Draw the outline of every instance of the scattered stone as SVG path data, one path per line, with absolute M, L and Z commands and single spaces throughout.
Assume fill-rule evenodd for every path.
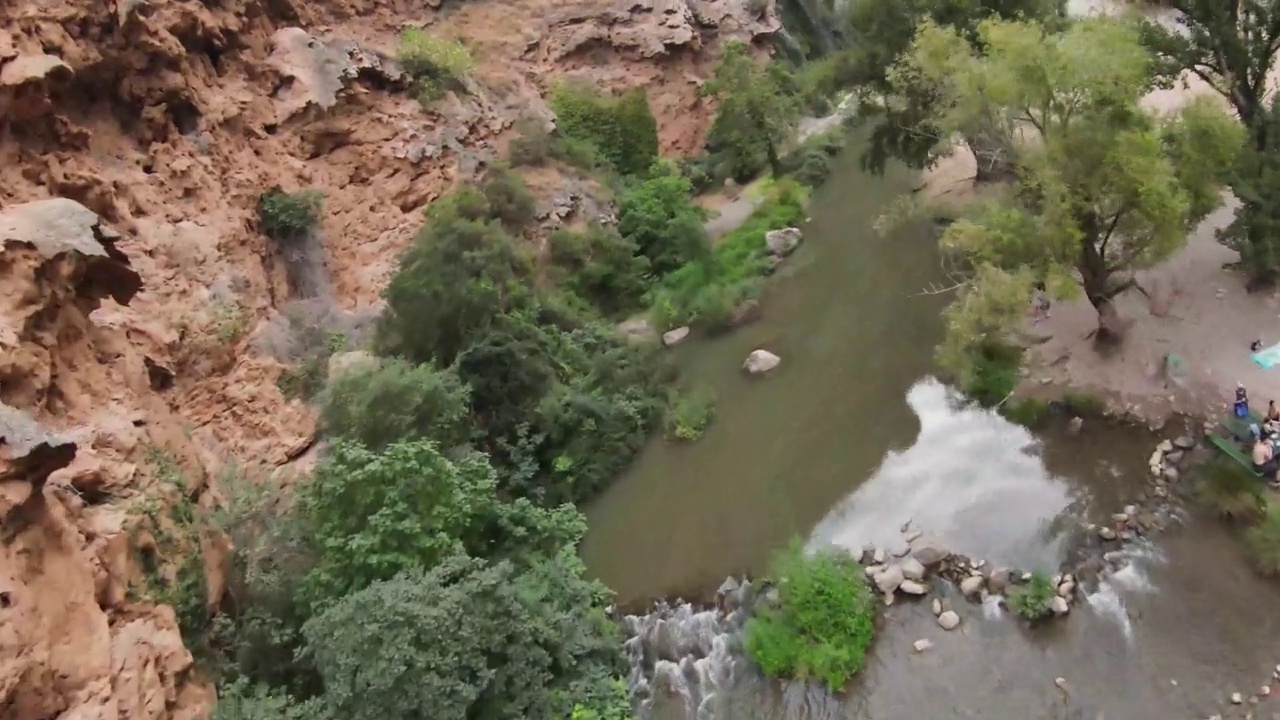
M 943 611 L 943 607 L 941 599 L 935 598 L 932 602 L 931 609 L 934 615 L 936 616 L 940 615 Z
M 1180 474 L 1178 468 L 1171 466 L 1164 468 L 1163 477 L 1170 482 L 1175 482 L 1179 480 Z
M 759 349 L 752 351 L 742 366 L 744 370 L 750 374 L 756 375 L 766 373 L 776 368 L 781 362 L 781 358 L 767 350 Z
M 1149 464 L 1152 468 L 1159 467 L 1163 461 L 1163 453 L 1157 449 L 1153 453 L 1149 459 Z
M 668 331 L 662 335 L 662 342 L 665 347 L 673 347 L 685 340 L 690 335 L 690 328 L 687 326 L 681 326 Z
M 937 617 L 937 621 L 940 627 L 947 631 L 953 630 L 960 625 L 960 617 L 956 612 L 948 610 L 943 612 Z
M 906 579 L 918 581 L 923 579 L 926 571 L 925 566 L 913 557 L 907 556 L 902 559 L 899 564 Z
M 1184 451 L 1180 450 L 1175 450 L 1165 454 L 1165 462 L 1172 465 L 1176 465 L 1180 463 L 1184 456 Z
M 1065 692 L 1068 688 L 1067 681 L 1062 677 L 1058 677 L 1054 679 L 1054 684 L 1061 690 Z
M 963 579 L 960 583 L 959 587 L 963 595 L 969 598 L 973 598 L 980 594 L 984 584 L 984 578 L 980 576 L 970 576 Z
M 1097 535 L 1098 533 L 1099 538 L 1105 541 L 1114 541 L 1117 537 L 1117 533 L 1110 527 L 1103 526 L 1098 528 Z
M 882 593 L 891 594 L 896 591 L 905 579 L 901 566 L 896 565 L 892 565 L 887 567 L 881 572 L 877 574 L 874 578 L 877 587 Z
M 1180 449 L 1185 451 L 1194 448 L 1196 444 L 1195 440 L 1189 436 L 1184 435 L 1178 437 L 1173 440 L 1173 445 Z
M 925 536 L 913 541 L 911 555 L 927 568 L 932 568 L 938 565 L 951 556 L 950 551 L 936 538 Z
M 886 558 L 885 550 L 882 548 L 876 548 L 873 553 L 873 562 L 879 565 L 884 563 Z
M 987 580 L 991 591 L 995 593 L 1002 593 L 1006 590 L 1010 583 L 1010 573 L 1008 569 L 998 568 L 992 570 L 989 574 Z
M 1073 435 L 1077 435 L 1081 432 L 1083 425 L 1083 418 L 1078 417 L 1074 417 L 1069 421 L 1068 428 L 1069 433 Z
M 1259 695 L 1265 697 L 1271 694 L 1271 685 L 1262 685 L 1259 690 Z
M 1055 596 L 1051 602 L 1051 608 L 1054 614 L 1058 616 L 1066 615 L 1070 611 L 1070 607 L 1065 598 L 1061 596 Z
M 1064 581 L 1058 588 L 1057 594 L 1064 599 L 1068 599 L 1073 598 L 1076 586 L 1074 582 L 1068 581 Z
M 782 257 L 791 254 L 799 245 L 803 239 L 803 234 L 798 228 L 788 227 L 769 231 L 765 235 L 765 242 L 768 252 L 773 255 Z
M 922 536 L 923 533 L 919 531 L 909 531 L 904 533 L 904 539 L 908 544 L 912 543 Z
M 1243 697 L 1241 693 L 1236 692 L 1231 694 L 1230 698 L 1230 702 L 1233 704 L 1238 705 L 1243 703 Z
M 895 599 L 895 595 L 891 592 L 886 592 L 883 597 L 883 602 L 886 607 L 894 605 Z
M 915 652 L 920 653 L 924 652 L 929 649 L 932 648 L 933 644 L 929 639 L 919 639 L 913 643 L 913 645 Z
M 905 579 L 899 586 L 899 590 L 906 594 L 918 596 L 925 595 L 928 591 L 928 587 L 921 582 L 910 579 Z
M 1172 441 L 1168 440 L 1163 440 L 1157 447 L 1157 451 L 1163 455 L 1164 454 L 1173 451 L 1174 447 Z
M 1122 524 L 1127 522 L 1130 518 L 1128 514 L 1124 513 L 1114 513 L 1111 517 L 1113 522 Z

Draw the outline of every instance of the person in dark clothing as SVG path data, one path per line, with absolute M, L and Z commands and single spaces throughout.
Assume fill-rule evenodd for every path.
M 1247 418 L 1249 414 L 1248 399 L 1247 392 L 1243 384 L 1237 384 L 1234 407 L 1233 406 L 1234 413 L 1237 418 Z

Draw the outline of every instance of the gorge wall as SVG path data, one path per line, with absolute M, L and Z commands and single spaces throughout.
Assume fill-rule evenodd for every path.
M 290 299 L 285 265 L 256 227 L 256 200 L 266 188 L 316 188 L 326 195 L 319 231 L 333 304 L 346 313 L 376 314 L 379 294 L 430 201 L 502 155 L 516 120 L 529 115 L 551 118 L 542 96 L 557 78 L 580 77 L 603 89 L 646 86 L 666 153 L 697 150 L 714 111 L 697 94 L 725 38 L 762 39 L 780 30 L 775 2 L 754 0 L 421 0 L 118 0 L 106 3 L 17 0 L 0 5 L 0 355 L 0 715 L 9 720 L 158 720 L 202 717 L 214 700 L 181 636 L 175 610 L 140 591 L 150 573 L 172 577 L 185 551 L 202 561 L 207 610 L 219 606 L 225 592 L 226 540 L 208 535 L 175 540 L 163 508 L 182 502 L 208 508 L 217 502 L 217 475 L 229 460 L 287 469 L 315 443 L 314 415 L 302 401 L 287 401 L 275 383 L 284 366 L 268 348 L 280 342 L 280 308 Z M 397 37 L 406 26 L 461 39 L 477 60 L 465 95 L 450 94 L 427 111 L 408 93 L 408 78 L 394 60 Z M 554 206 L 574 181 L 550 170 L 529 181 Z

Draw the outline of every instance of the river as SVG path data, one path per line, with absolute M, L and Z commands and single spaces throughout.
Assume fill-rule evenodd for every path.
M 718 339 L 693 339 L 675 350 L 685 378 L 714 387 L 719 399 L 717 420 L 701 441 L 689 445 L 655 441 L 588 513 L 591 529 L 582 551 L 589 568 L 626 602 L 713 588 L 728 574 L 763 572 L 772 553 L 797 537 L 812 546 L 834 544 L 857 550 L 869 542 L 892 543 L 905 521 L 945 539 L 951 549 L 998 564 L 1055 571 L 1070 537 L 1084 522 L 1116 512 L 1143 485 L 1153 438 L 1147 431 L 1089 422 L 1078 436 L 1056 429 L 1035 436 L 987 411 L 962 408 L 930 374 L 945 298 L 920 292 L 941 279 L 933 235 L 921 224 L 884 237 L 871 228 L 878 213 L 914 185 L 916 176 L 898 169 L 879 179 L 860 171 L 855 150 L 847 154 L 814 199 L 805 243 L 768 289 L 763 320 Z M 856 688 L 844 699 L 799 686 L 778 693 L 741 666 L 722 692 L 736 708 L 701 715 L 698 720 L 761 720 L 774 717 L 853 718 L 1103 718 L 1135 719 L 1204 718 L 1221 711 L 1230 692 L 1255 693 L 1280 657 L 1280 592 L 1248 569 L 1238 542 L 1217 522 L 1192 518 L 1138 551 L 1131 564 L 1078 606 L 1068 618 L 1032 633 L 990 607 L 957 603 L 965 622 L 955 633 L 941 633 L 925 603 L 895 604 Z M 782 357 L 781 367 L 766 378 L 748 378 L 738 370 L 747 353 L 762 346 Z M 1267 697 L 1262 707 L 1240 706 L 1267 718 L 1280 707 Z M 916 655 L 910 646 L 917 638 L 933 638 L 935 649 Z M 658 704 L 648 717 L 691 717 Z M 1056 676 L 1067 679 L 1068 694 L 1053 684 Z

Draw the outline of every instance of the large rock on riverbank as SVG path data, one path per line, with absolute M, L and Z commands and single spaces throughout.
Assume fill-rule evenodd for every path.
M 780 357 L 766 350 L 758 349 L 752 352 L 743 363 L 743 370 L 752 375 L 759 375 L 767 373 L 773 370 L 779 366 L 781 362 Z

